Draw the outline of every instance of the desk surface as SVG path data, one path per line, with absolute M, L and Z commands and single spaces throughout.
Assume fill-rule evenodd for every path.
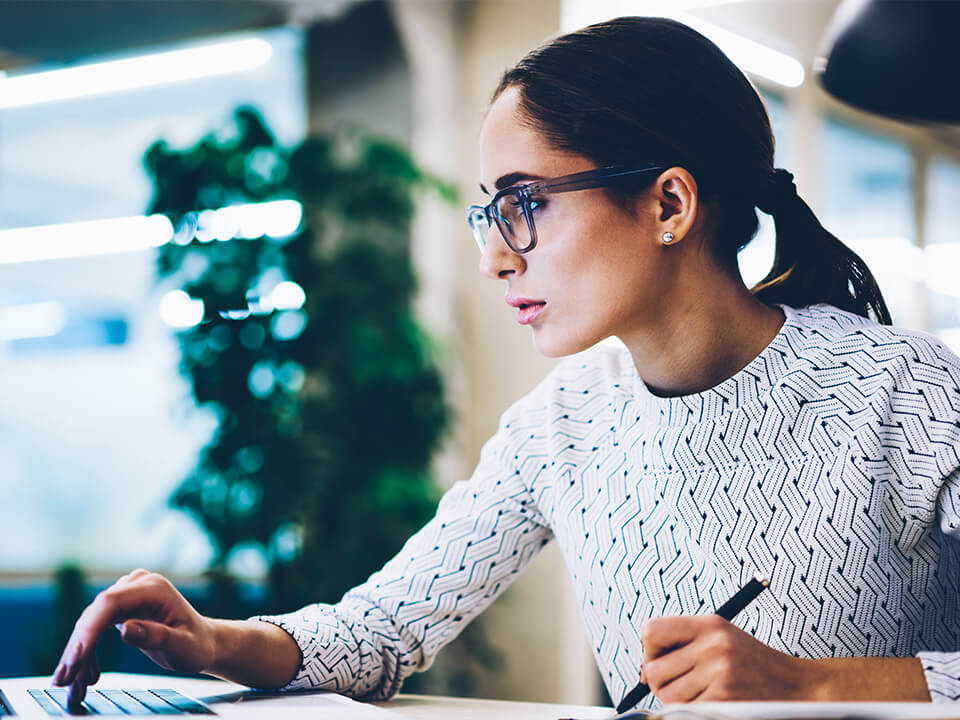
M 317 716 L 358 719 L 397 717 L 412 720 L 553 720 L 572 717 L 585 720 L 610 720 L 615 715 L 612 708 L 402 694 L 387 702 L 370 704 L 357 703 L 329 694 L 318 696 L 283 693 L 279 695 L 262 695 L 252 700 L 280 704 L 267 708 L 256 702 L 232 705 L 215 705 L 222 716 L 247 720 L 282 717 L 317 720 Z M 767 720 L 778 718 L 782 720 L 850 720 L 854 718 L 872 718 L 876 720 L 960 720 L 960 703 L 941 705 L 929 703 L 780 703 L 745 702 L 741 703 L 701 703 L 694 706 L 669 706 L 664 713 L 669 716 L 678 711 L 684 717 Z M 109 687 L 173 687 L 188 695 L 215 702 L 214 698 L 206 697 L 245 688 L 216 679 L 174 678 L 167 676 L 106 673 L 100 683 Z M 27 696 L 27 688 L 47 687 L 49 677 L 0 679 L 0 687 L 15 704 L 23 700 L 24 717 L 46 718 L 39 706 Z
M 615 713 L 612 708 L 512 701 L 473 699 L 433 696 L 400 694 L 388 702 L 374 704 L 389 710 L 394 710 L 411 720 L 487 720 L 555 720 L 573 717 L 586 720 L 601 720 L 613 717 Z
M 553 720 L 570 717 L 586 720 L 604 720 L 615 716 L 612 708 L 506 701 L 401 694 L 388 701 L 370 704 L 397 713 L 398 718 L 413 720 Z M 173 678 L 169 676 L 116 673 L 105 673 L 98 686 L 143 688 L 154 687 L 174 687 L 186 694 L 201 698 L 244 688 L 215 678 Z M 31 687 L 48 688 L 50 677 L 0 679 L 0 690 Z

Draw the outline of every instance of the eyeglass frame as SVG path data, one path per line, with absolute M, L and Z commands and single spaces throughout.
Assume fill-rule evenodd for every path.
M 486 233 L 474 223 L 474 218 L 481 212 L 487 224 L 487 231 L 495 225 L 509 248 L 514 252 L 520 254 L 527 253 L 535 247 L 537 242 L 537 235 L 530 204 L 533 195 L 552 194 L 599 188 L 610 185 L 612 181 L 643 173 L 665 171 L 670 166 L 659 163 L 646 163 L 635 166 L 607 166 L 548 179 L 512 185 L 498 191 L 487 206 L 477 204 L 469 206 L 466 213 L 468 222 L 481 253 L 486 247 Z M 530 244 L 522 248 L 517 247 L 510 236 L 514 234 L 503 225 L 509 223 L 502 216 L 497 208 L 498 202 L 507 195 L 515 195 L 519 201 L 522 215 L 526 222 L 530 237 Z

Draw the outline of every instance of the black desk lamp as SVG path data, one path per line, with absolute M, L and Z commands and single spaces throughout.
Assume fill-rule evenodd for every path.
M 960 123 L 960 0 L 843 0 L 827 32 L 824 51 L 815 66 L 824 89 L 840 100 L 863 110 L 904 120 L 943 123 Z

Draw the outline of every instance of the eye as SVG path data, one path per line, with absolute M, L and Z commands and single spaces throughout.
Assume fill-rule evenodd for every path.
M 531 198 L 528 202 L 529 211 L 534 212 L 542 210 L 546 205 L 546 200 L 537 198 Z

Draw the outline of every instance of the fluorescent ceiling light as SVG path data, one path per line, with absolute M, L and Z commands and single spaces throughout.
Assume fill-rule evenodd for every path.
M 51 337 L 60 333 L 66 325 L 67 319 L 67 313 L 62 303 L 56 302 L 43 302 L 13 306 L 0 307 L 0 341 L 8 341 L 39 337 Z
M 135 57 L 73 66 L 61 69 L 10 76 L 0 74 L 0 108 L 9 108 L 135 89 L 251 70 L 266 64 L 272 53 L 272 46 L 262 38 L 245 39 Z
M 290 236 L 298 229 L 302 216 L 302 205 L 290 199 L 266 202 L 231 206 L 217 210 L 189 214 L 176 233 L 168 218 L 160 214 L 0 230 L 0 265 L 45 260 L 49 260 L 138 251 L 160 246 L 172 241 L 184 245 L 196 239 L 203 242 L 215 239 L 226 241 L 235 238 L 251 238 L 266 236 L 279 239 Z
M 666 15 L 688 25 L 713 41 L 742 70 L 767 79 L 787 87 L 798 87 L 804 82 L 805 72 L 803 65 L 795 58 L 738 34 L 724 29 L 685 13 L 673 13 Z
M 276 238 L 286 237 L 294 233 L 299 226 L 302 216 L 302 207 L 299 202 L 292 200 L 278 200 L 261 203 L 227 206 L 218 210 L 205 210 L 199 213 L 190 213 L 176 232 L 174 240 L 177 244 L 186 244 L 195 238 L 201 242 L 209 242 L 213 240 L 226 241 L 237 237 L 251 239 L 265 235 Z
M 163 215 L 153 215 L 148 217 L 140 216 L 0 230 L 0 264 L 5 264 L 136 251 L 163 245 L 172 237 L 173 229 L 169 220 Z
M 565 0 L 563 17 L 566 31 L 571 31 L 590 24 L 623 15 L 639 15 L 667 17 L 688 25 L 707 37 L 720 47 L 734 63 L 744 71 L 788 87 L 797 87 L 803 83 L 805 76 L 804 66 L 797 59 L 736 33 L 726 30 L 683 11 L 713 5 L 733 3 L 720 0 Z

